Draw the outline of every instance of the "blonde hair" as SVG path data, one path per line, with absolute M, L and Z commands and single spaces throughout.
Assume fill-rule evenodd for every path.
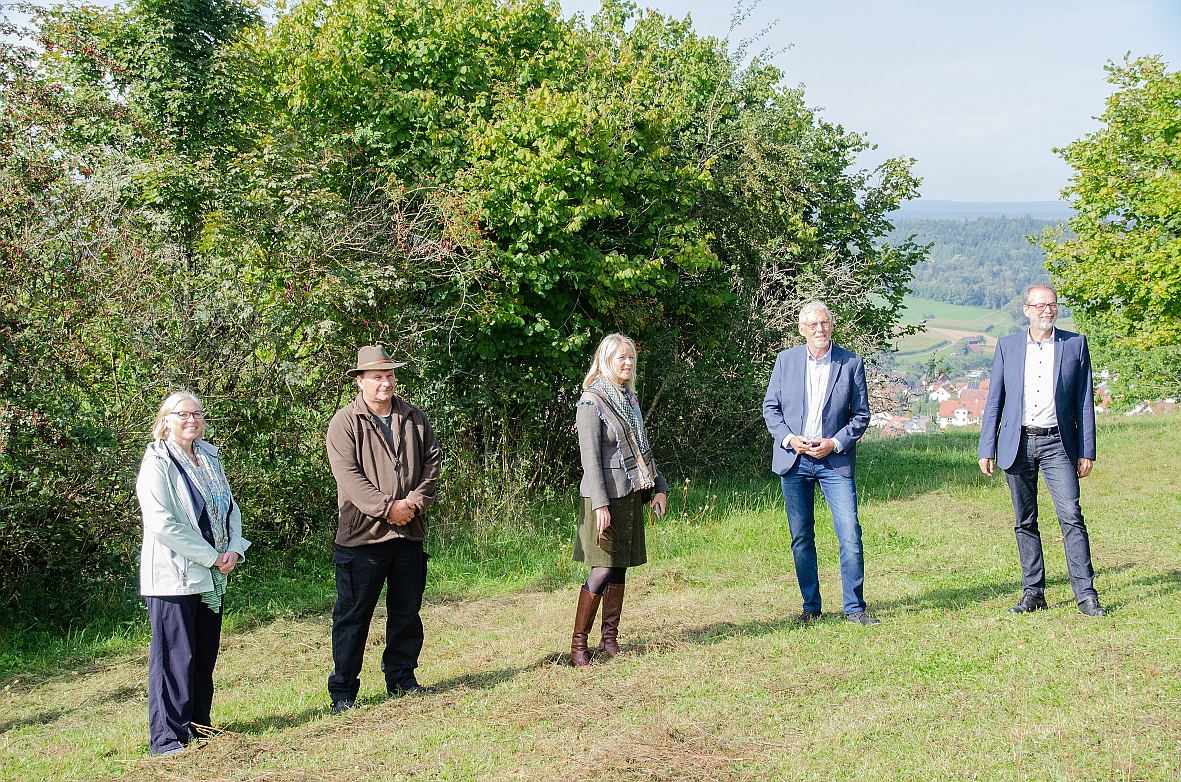
M 629 337 L 621 333 L 614 333 L 604 338 L 596 350 L 592 364 L 582 384 L 584 390 L 590 387 L 593 382 L 601 376 L 618 386 L 626 385 L 629 390 L 635 393 L 635 378 L 637 373 L 633 367 L 632 377 L 625 382 L 617 376 L 611 366 L 611 362 L 624 344 L 630 345 L 638 365 L 638 350 L 634 341 Z
M 182 401 L 189 400 L 204 408 L 201 402 L 193 393 L 186 391 L 177 391 L 165 399 L 157 412 L 152 430 L 153 440 L 160 440 L 167 439 L 171 433 L 171 428 L 166 417 L 173 412 Z M 205 432 L 205 423 L 202 419 L 201 437 Z

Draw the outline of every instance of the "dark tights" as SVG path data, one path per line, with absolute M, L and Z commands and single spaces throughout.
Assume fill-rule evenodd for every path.
M 626 576 L 626 567 L 592 567 L 584 586 L 587 591 L 597 595 L 602 595 L 609 584 L 624 584 Z

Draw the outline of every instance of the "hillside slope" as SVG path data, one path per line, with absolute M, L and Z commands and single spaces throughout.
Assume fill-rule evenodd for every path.
M 146 758 L 145 649 L 4 682 L 0 776 L 6 779 L 341 780 L 382 779 L 989 779 L 1174 779 L 1181 766 L 1180 550 L 1181 418 L 1104 421 L 1095 471 L 1082 490 L 1101 594 L 1113 614 L 1100 622 L 1079 615 L 1071 600 L 1057 525 L 1044 523 L 1051 610 L 1020 618 L 1005 611 L 1021 594 L 1008 495 L 1003 480 L 986 480 L 976 469 L 974 435 L 957 433 L 864 443 L 859 462 L 870 610 L 884 621 L 874 628 L 853 627 L 836 616 L 801 627 L 789 620 L 800 608 L 778 488 L 770 478 L 673 492 L 670 519 L 650 528 L 650 564 L 632 571 L 620 635 L 627 654 L 581 672 L 565 665 L 576 585 L 459 601 L 430 596 L 420 678 L 434 692 L 391 701 L 380 690 L 381 621 L 375 621 L 362 687 L 362 708 L 340 717 L 328 714 L 325 681 L 330 665 L 328 612 L 284 618 L 225 636 L 213 716 L 227 734 L 172 760 Z M 834 537 L 822 518 L 818 527 L 825 609 L 839 609 L 839 580 Z M 553 541 L 553 557 L 568 557 L 567 541 Z

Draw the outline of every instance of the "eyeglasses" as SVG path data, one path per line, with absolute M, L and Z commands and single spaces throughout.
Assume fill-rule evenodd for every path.
M 1034 309 L 1039 313 L 1047 311 L 1057 311 L 1058 307 L 1057 303 L 1046 303 L 1044 304 L 1028 304 L 1023 305 Z
M 180 420 L 185 421 L 192 419 L 203 422 L 205 415 L 204 411 L 174 411 L 169 415 L 176 415 Z
M 824 320 L 811 323 L 801 323 L 801 325 L 807 328 L 811 331 L 821 330 L 823 328 L 831 328 L 833 324 L 830 320 Z

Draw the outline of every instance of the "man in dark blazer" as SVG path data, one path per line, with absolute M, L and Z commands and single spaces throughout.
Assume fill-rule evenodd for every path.
M 807 343 L 779 352 L 762 408 L 767 427 L 774 438 L 773 469 L 779 475 L 791 534 L 796 573 L 803 600 L 802 623 L 822 616 L 814 530 L 814 490 L 818 483 L 832 513 L 838 543 L 845 618 L 866 626 L 879 622 L 867 613 L 863 596 L 864 564 L 861 529 L 858 520 L 854 473 L 856 444 L 867 429 L 870 414 L 863 360 L 859 356 L 832 343 L 833 317 L 824 303 L 816 300 L 803 306 L 799 318 L 799 331 Z
M 1080 508 L 1080 480 L 1090 474 L 1096 454 L 1092 372 L 1085 336 L 1055 329 L 1058 309 L 1055 289 L 1048 284 L 1034 284 L 1025 289 L 1023 310 L 1030 328 L 997 341 L 978 454 L 981 471 L 991 477 L 997 465 L 1005 472 L 1015 511 L 1015 533 L 1023 574 L 1024 594 L 1010 612 L 1025 613 L 1046 608 L 1043 554 L 1038 524 L 1037 477 L 1041 471 L 1055 507 L 1063 537 L 1070 580 L 1078 608 L 1085 616 L 1105 616 L 1094 586 L 1088 534 Z

